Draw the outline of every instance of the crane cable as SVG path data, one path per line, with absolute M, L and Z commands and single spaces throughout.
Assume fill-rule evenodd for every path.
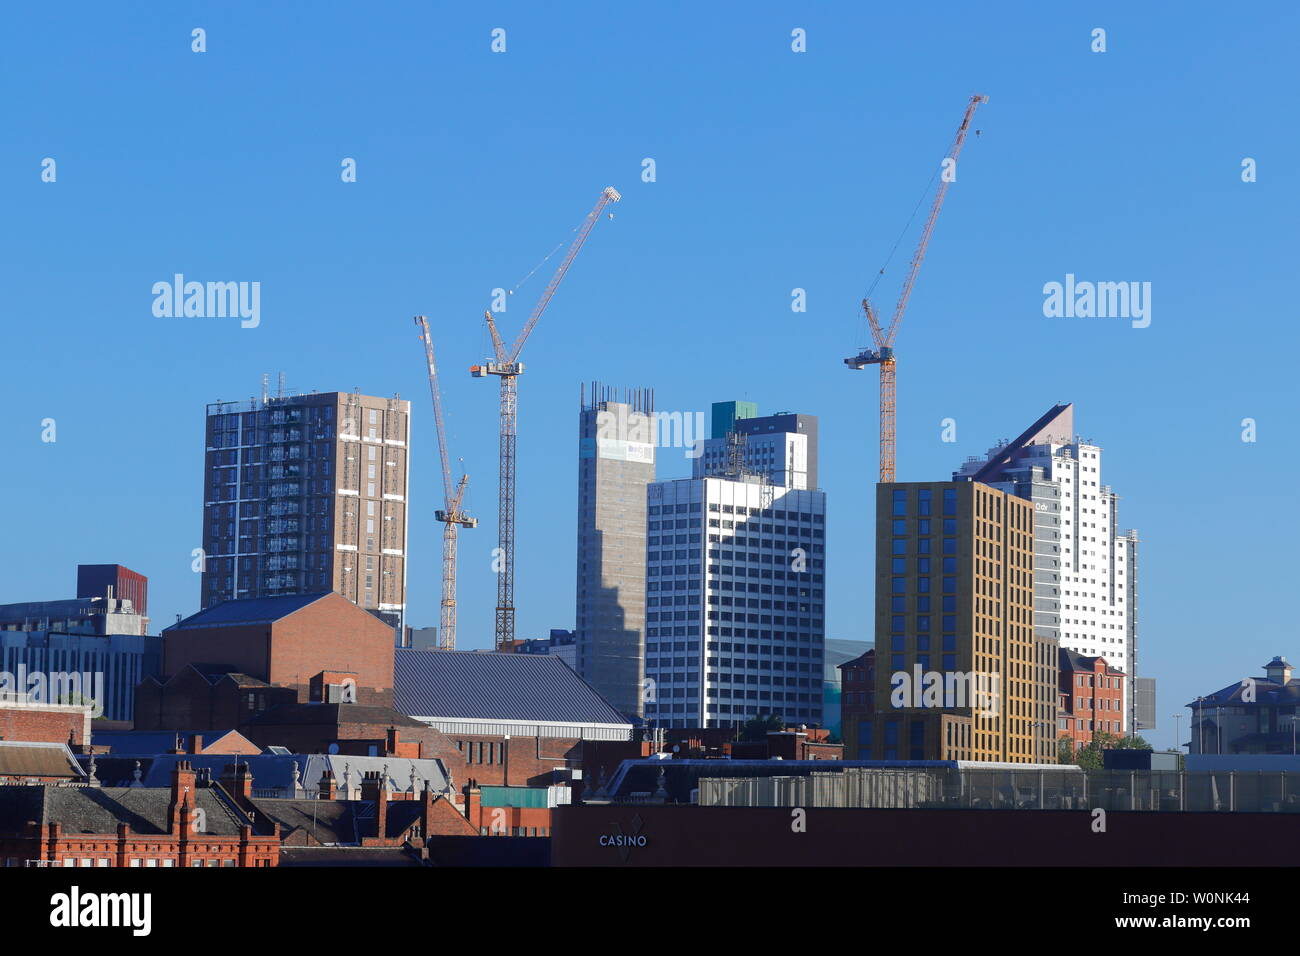
M 911 214 L 892 247 L 884 263 L 875 276 L 863 297 L 869 300 L 885 273 L 903 239 L 907 234 L 926 198 L 930 195 L 933 185 L 943 166 L 941 161 L 939 168 L 935 169 L 920 196 Z M 861 310 L 859 306 L 855 311 L 855 323 L 861 315 Z

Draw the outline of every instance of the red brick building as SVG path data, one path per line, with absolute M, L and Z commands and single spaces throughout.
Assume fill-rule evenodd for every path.
M 405 725 L 410 738 L 421 727 L 392 710 L 393 632 L 387 624 L 334 592 L 225 602 L 188 618 L 163 632 L 163 675 L 140 683 L 136 697 L 135 730 L 203 731 L 236 729 L 260 746 L 282 745 L 305 752 L 321 752 L 339 739 L 383 740 L 390 725 Z
M 1109 665 L 1103 657 L 1087 657 L 1062 648 L 1059 657 L 1059 688 L 1058 737 L 1068 737 L 1076 751 L 1090 742 L 1095 731 L 1123 737 L 1123 706 L 1126 676 L 1122 671 Z
M 296 690 L 299 701 L 309 699 L 311 678 L 322 672 L 341 672 L 353 676 L 356 702 L 391 706 L 394 640 L 392 627 L 335 592 L 319 594 L 227 601 L 184 619 L 163 632 L 163 675 L 172 676 L 192 665 L 205 673 L 219 672 L 245 675 L 271 685 Z
M 841 734 L 844 744 L 844 759 L 870 759 L 871 753 L 870 728 L 874 712 L 875 652 L 873 647 L 858 657 L 838 666 L 841 672 Z
M 550 836 L 552 823 L 552 807 L 547 799 L 549 792 L 547 788 L 492 787 L 469 789 L 466 795 L 466 815 L 468 823 L 480 836 L 511 836 L 544 837 Z
M 79 747 L 89 741 L 93 707 L 83 704 L 58 704 L 37 702 L 0 695 L 0 740 L 59 743 Z
M 368 772 L 362 777 L 359 800 L 340 799 L 337 784 L 331 774 L 318 781 L 319 800 L 293 799 L 267 799 L 254 796 L 253 780 L 244 767 L 231 767 L 228 774 L 228 789 L 242 809 L 276 825 L 285 847 L 422 847 L 424 840 L 433 835 L 473 835 L 477 833 L 461 810 L 427 784 L 419 794 L 394 793 L 381 772 Z
M 182 762 L 176 766 L 170 788 L 67 786 L 0 786 L 0 860 L 6 866 L 151 867 L 267 867 L 278 865 L 280 849 L 278 827 L 258 835 L 252 822 L 223 789 L 199 781 L 190 765 Z

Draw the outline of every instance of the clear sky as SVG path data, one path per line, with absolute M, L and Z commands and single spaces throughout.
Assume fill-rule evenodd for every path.
M 162 2 L 5 8 L 0 35 L 0 279 L 3 283 L 0 602 L 71 597 L 77 562 L 120 562 L 148 575 L 156 625 L 197 610 L 204 404 L 255 395 L 265 372 L 294 388 L 398 394 L 415 401 L 409 622 L 436 624 L 441 531 L 431 516 L 441 494 L 423 361 L 411 315 L 429 314 L 440 355 L 453 449 L 471 474 L 470 507 L 484 522 L 461 536 L 461 647 L 491 645 L 496 472 L 496 379 L 472 380 L 465 369 L 488 355 L 482 314 L 494 286 L 512 287 L 569 235 L 607 184 L 623 191 L 614 221 L 602 219 L 526 348 L 521 385 L 517 596 L 521 637 L 573 625 L 578 383 L 655 387 L 660 409 L 694 411 L 733 397 L 821 416 L 821 482 L 828 494 L 828 636 L 870 640 L 872 484 L 877 470 L 877 373 L 849 372 L 841 360 L 867 342 L 857 303 L 921 199 L 972 92 L 991 96 L 979 111 L 899 337 L 899 480 L 936 480 L 1062 400 L 1075 402 L 1078 430 L 1104 447 L 1102 478 L 1121 494 L 1120 526 L 1140 529 L 1140 670 L 1159 681 L 1160 745 L 1190 698 L 1251 674 L 1276 653 L 1300 660 L 1294 620 L 1282 614 L 1296 536 L 1296 208 L 1295 5 L 1125 4 L 816 4 L 488 5 Z M 153 316 L 151 286 L 179 272 L 197 280 L 261 282 L 261 323 Z M 1043 316 L 1043 286 L 1070 273 L 1082 280 L 1151 282 L 1151 323 Z M 548 278 L 554 259 L 521 287 L 500 320 L 512 338 Z M 890 311 L 925 207 L 876 292 Z M 689 473 L 679 452 L 661 452 L 661 478 Z M 356 159 L 357 182 L 340 181 L 343 158 Z M 956 419 L 957 442 L 941 441 L 942 419 Z M 806 289 L 807 312 L 790 311 L 794 288 Z M 191 52 L 194 27 L 206 29 L 206 53 Z M 492 29 L 506 30 L 506 52 L 491 52 Z M 1257 182 L 1242 182 L 1244 158 L 1257 160 Z M 806 30 L 806 53 L 791 51 L 793 29 Z M 1242 442 L 1244 418 L 1257 422 L 1257 442 Z M 44 158 L 56 160 L 56 182 L 41 181 Z M 42 420 L 55 419 L 56 442 L 42 442 Z M 1106 52 L 1091 51 L 1096 27 L 1106 29 Z M 655 160 L 656 182 L 642 182 L 643 159 Z

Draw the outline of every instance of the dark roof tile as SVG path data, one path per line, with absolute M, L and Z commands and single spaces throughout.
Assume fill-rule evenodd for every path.
M 300 594 L 263 598 L 228 600 L 190 616 L 165 629 L 163 632 L 196 628 L 242 624 L 266 623 L 279 620 L 327 596 L 333 591 L 313 594 Z
M 394 678 L 394 704 L 400 712 L 419 717 L 538 721 L 574 724 L 626 724 L 630 721 L 560 659 L 555 656 L 465 651 L 427 651 L 398 648 L 395 653 Z

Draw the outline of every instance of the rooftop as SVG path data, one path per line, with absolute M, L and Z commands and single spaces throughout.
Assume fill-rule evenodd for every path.
M 183 619 L 165 630 L 169 631 L 208 627 L 275 622 L 325 597 L 334 592 L 322 592 L 314 594 L 300 594 L 261 598 L 228 600 Z
M 523 721 L 569 724 L 631 725 L 629 720 L 557 656 L 465 651 L 423 651 L 398 648 L 395 653 L 394 676 L 395 707 L 403 713 L 428 718 Z

